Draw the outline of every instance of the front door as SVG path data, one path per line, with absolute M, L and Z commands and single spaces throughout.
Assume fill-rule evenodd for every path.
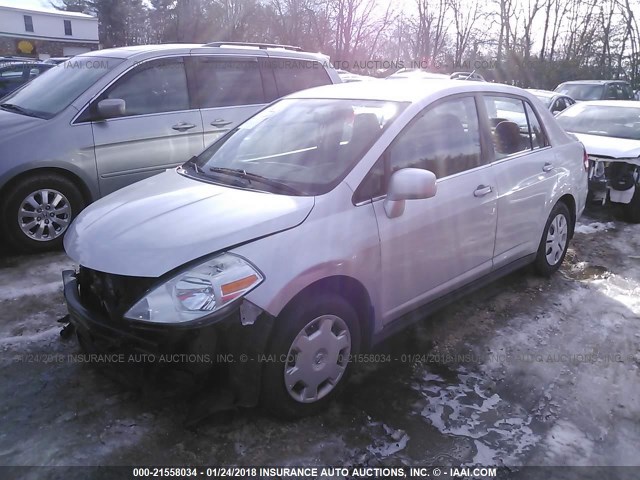
M 390 172 L 407 167 L 422 168 L 432 171 L 437 177 L 437 193 L 433 198 L 406 201 L 404 213 L 392 219 L 386 215 L 382 200 L 373 201 L 378 223 L 382 255 L 381 293 L 384 321 L 388 322 L 409 311 L 489 272 L 492 266 L 496 224 L 496 188 L 491 166 L 485 165 L 481 147 L 476 104 L 473 96 L 456 96 L 429 107 L 408 125 L 387 150 L 384 157 Z
M 125 100 L 125 116 L 92 122 L 101 195 L 105 195 L 124 186 L 183 163 L 203 150 L 203 128 L 199 111 L 191 105 L 184 62 L 180 56 L 150 61 L 140 64 L 119 79 L 101 96 L 94 103 L 105 98 Z

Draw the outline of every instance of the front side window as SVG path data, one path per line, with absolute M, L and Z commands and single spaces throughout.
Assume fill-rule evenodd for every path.
M 25 29 L 26 32 L 34 32 L 33 21 L 32 16 L 28 15 L 24 15 L 23 17 L 24 21 Z
M 69 20 L 64 20 L 64 27 L 65 35 L 70 36 L 72 35 L 72 28 L 71 21 Z
M 160 113 L 190 109 L 186 75 L 183 60 L 178 58 L 151 61 L 140 65 L 116 82 L 102 98 L 121 99 L 125 101 L 125 116 Z
M 18 108 L 22 113 L 43 118 L 51 118 L 66 108 L 77 98 L 102 77 L 124 61 L 121 59 L 102 57 L 79 56 L 51 69 L 46 75 L 41 75 L 16 92 L 2 99 L 2 103 L 11 105 Z M 13 111 L 17 109 L 10 107 Z
M 314 87 L 331 84 L 331 81 L 323 65 L 316 61 L 310 61 L 295 59 L 283 59 L 271 58 L 268 62 L 274 72 L 279 95 L 284 96 L 289 94 L 295 92 Z
M 328 192 L 342 180 L 405 107 L 403 103 L 362 100 L 322 99 L 286 99 L 280 100 L 231 131 L 202 153 L 195 163 L 199 173 L 216 181 L 239 186 L 295 195 L 318 195 Z
M 463 97 L 444 101 L 420 114 L 397 138 L 387 151 L 391 172 L 404 168 L 420 168 L 432 171 L 438 179 L 477 167 L 481 164 L 481 152 L 477 110 L 474 97 Z

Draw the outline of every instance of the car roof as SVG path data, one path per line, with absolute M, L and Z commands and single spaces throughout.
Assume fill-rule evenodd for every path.
M 537 89 L 525 89 L 528 91 L 537 96 L 551 97 L 558 96 L 567 96 L 556 92 L 547 90 Z
M 275 47 L 271 48 L 260 48 L 249 45 L 235 45 L 211 46 L 204 44 L 175 43 L 171 44 L 140 45 L 97 50 L 84 53 L 72 58 L 81 60 L 84 57 L 99 57 L 128 59 L 136 57 L 146 57 L 161 53 L 168 54 L 182 54 L 199 53 L 237 55 L 248 55 L 269 57 L 273 56 L 278 57 L 284 57 L 319 60 L 328 60 L 327 56 L 320 53 L 307 52 Z
M 628 82 L 624 80 L 577 80 L 573 81 L 570 81 L 562 82 L 561 85 L 568 84 L 592 84 L 601 85 L 611 83 L 619 83 L 628 84 Z
M 594 100 L 590 101 L 585 101 L 579 102 L 579 105 L 586 106 L 609 106 L 633 108 L 640 108 L 640 102 L 635 100 Z
M 519 88 L 501 84 L 482 82 L 462 82 L 458 80 L 444 79 L 445 80 L 435 79 L 426 82 L 420 79 L 399 79 L 391 82 L 384 79 L 378 79 L 367 82 L 347 83 L 317 87 L 291 94 L 288 98 L 319 98 L 372 100 L 406 102 L 414 103 L 434 95 L 442 96 L 447 94 L 477 92 L 501 93 L 521 95 L 526 92 Z

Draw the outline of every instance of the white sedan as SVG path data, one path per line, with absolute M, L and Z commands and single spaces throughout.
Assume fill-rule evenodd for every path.
M 585 146 L 590 159 L 589 181 L 590 198 L 604 203 L 608 201 L 624 205 L 625 213 L 628 220 L 635 223 L 640 223 L 640 162 L 640 103 L 636 101 L 597 101 L 581 102 L 569 108 L 557 116 L 557 120 L 566 131 L 574 133 Z

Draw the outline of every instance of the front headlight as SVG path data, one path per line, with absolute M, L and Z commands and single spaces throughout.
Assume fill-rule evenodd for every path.
M 184 271 L 149 292 L 126 312 L 124 317 L 128 319 L 157 323 L 182 323 L 196 320 L 212 313 L 240 298 L 265 280 L 261 273 L 246 260 L 233 254 L 224 253 Z

